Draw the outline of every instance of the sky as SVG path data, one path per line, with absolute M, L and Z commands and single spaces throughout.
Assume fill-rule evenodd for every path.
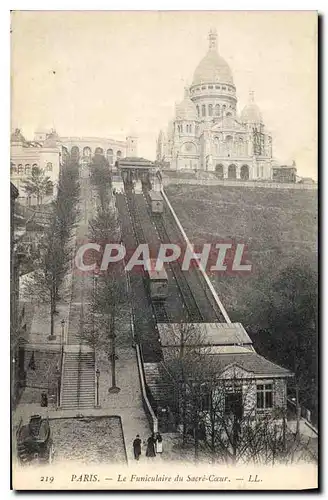
M 317 179 L 317 18 L 315 12 L 293 11 L 289 12 L 161 11 L 136 12 L 90 11 L 17 11 L 12 14 L 11 31 L 11 90 L 12 128 L 20 127 L 27 138 L 32 138 L 37 128 L 55 127 L 59 135 L 111 137 L 124 140 L 127 135 L 136 134 L 139 139 L 138 155 L 155 160 L 157 137 L 160 129 L 165 129 L 169 120 L 173 119 L 175 103 L 183 99 L 184 87 L 191 84 L 194 70 L 207 51 L 209 29 L 217 29 L 219 54 L 229 63 L 237 91 L 239 113 L 248 100 L 249 90 L 254 91 L 256 102 L 260 108 L 267 128 L 273 135 L 273 156 L 286 165 L 295 160 L 299 175 Z

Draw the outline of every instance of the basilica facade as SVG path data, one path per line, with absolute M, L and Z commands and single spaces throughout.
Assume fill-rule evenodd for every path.
M 254 99 L 254 93 L 250 91 L 249 102 L 238 114 L 236 89 L 230 67 L 218 52 L 216 31 L 211 30 L 209 34 L 209 46 L 208 51 L 195 70 L 191 86 L 186 88 L 183 101 L 176 106 L 174 119 L 169 124 L 166 132 L 160 131 L 157 143 L 157 161 L 168 166 L 174 170 L 188 169 L 215 172 L 219 178 L 240 179 L 272 179 L 272 136 L 266 131 L 261 112 Z

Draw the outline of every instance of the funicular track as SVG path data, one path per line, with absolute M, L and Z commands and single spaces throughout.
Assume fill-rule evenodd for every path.
M 225 322 L 226 319 L 220 308 L 216 303 L 214 298 L 199 269 L 196 265 L 187 273 L 181 269 L 178 262 L 173 263 L 178 273 L 182 275 L 196 305 L 198 310 L 203 322 Z M 185 242 L 173 216 L 164 200 L 164 209 L 162 215 L 156 215 L 151 213 L 149 193 L 149 189 L 144 188 L 143 192 L 147 202 L 147 207 L 150 218 L 156 228 L 162 242 L 173 242 L 185 246 Z M 177 284 L 181 285 L 181 281 L 177 279 Z M 190 304 L 192 307 L 192 298 Z M 193 317 L 196 315 L 193 312 Z M 166 239 L 163 239 L 165 235 Z M 186 295 L 186 301 L 188 300 Z
M 181 268 L 179 263 L 175 261 L 175 262 L 168 263 L 176 282 L 182 298 L 185 305 L 189 321 L 197 323 L 198 322 L 203 322 L 204 318 L 194 296 L 187 280 Z M 148 203 L 148 212 L 149 216 L 157 230 L 159 236 L 162 243 L 170 243 L 171 241 L 167 233 L 163 220 L 161 216 L 152 214 Z M 148 194 L 148 193 L 146 190 L 145 195 L 148 202 Z
M 140 221 L 137 207 L 134 194 L 130 188 L 126 186 L 125 190 L 128 208 L 131 216 L 132 225 L 136 240 L 138 244 L 143 244 L 148 243 L 145 238 L 141 222 Z M 163 302 L 159 301 L 151 300 L 153 310 L 157 323 L 169 323 L 170 319 L 166 309 Z M 143 270 L 144 276 L 145 279 L 145 272 Z

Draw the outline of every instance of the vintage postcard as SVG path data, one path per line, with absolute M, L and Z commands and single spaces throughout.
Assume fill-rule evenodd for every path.
M 11 348 L 12 487 L 16 490 L 306 490 L 318 488 L 318 359 L 317 90 L 318 16 L 316 11 L 12 11 L 11 22 L 11 133 L 10 144 L 11 242 Z

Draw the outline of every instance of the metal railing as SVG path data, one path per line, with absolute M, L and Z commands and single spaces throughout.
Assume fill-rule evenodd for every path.
M 317 434 L 318 434 L 317 424 L 317 420 L 313 416 L 313 412 L 302 406 L 300 406 L 300 417 L 304 419 L 305 423 Z M 289 398 L 287 398 L 287 404 L 290 409 L 297 415 L 297 409 L 296 402 Z

